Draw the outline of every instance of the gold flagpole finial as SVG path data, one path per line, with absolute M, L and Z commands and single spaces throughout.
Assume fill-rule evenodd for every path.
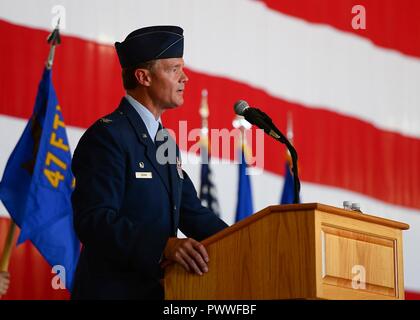
M 287 139 L 291 142 L 289 143 L 293 144 L 293 116 L 291 111 L 288 111 L 287 116 Z
M 201 102 L 200 106 L 199 113 L 201 117 L 201 134 L 202 138 L 208 138 L 208 119 L 209 115 L 208 98 L 208 91 L 204 88 L 201 93 Z
M 209 111 L 208 102 L 207 97 L 208 99 L 208 92 L 205 88 L 201 92 L 201 100 L 200 105 L 199 112 L 201 119 L 200 145 L 200 151 L 202 163 L 208 163 L 209 152 L 208 151 L 209 147 L 209 143 L 208 134 L 209 134 L 208 123 Z
M 243 116 L 239 115 L 235 115 L 235 117 L 233 121 L 232 120 L 232 125 L 235 129 L 239 129 L 241 134 L 240 135 L 239 139 L 236 139 L 235 144 L 236 142 L 236 146 L 240 146 L 242 149 L 245 155 L 246 162 L 249 163 L 252 155 L 251 151 L 247 144 L 246 133 L 247 130 L 251 129 L 252 126 Z

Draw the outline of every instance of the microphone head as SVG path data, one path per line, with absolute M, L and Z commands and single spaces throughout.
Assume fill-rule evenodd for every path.
M 234 105 L 234 110 L 237 115 L 243 116 L 244 111 L 250 107 L 246 101 L 242 100 L 238 100 Z

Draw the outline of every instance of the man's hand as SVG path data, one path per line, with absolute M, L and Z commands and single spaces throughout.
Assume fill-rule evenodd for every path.
M 8 289 L 10 281 L 10 274 L 7 272 L 0 272 L 0 297 L 6 293 Z
M 208 272 L 208 268 L 207 263 L 209 259 L 207 252 L 205 248 L 202 244 L 195 240 L 191 238 L 187 238 L 183 239 L 173 237 L 169 238 L 163 253 L 164 257 L 168 260 L 178 263 L 183 266 L 184 269 L 189 272 L 194 273 L 201 275 L 206 272 Z

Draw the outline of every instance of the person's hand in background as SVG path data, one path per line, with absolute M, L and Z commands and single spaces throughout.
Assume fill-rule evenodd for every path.
M 9 287 L 10 281 L 10 274 L 7 272 L 0 272 L 0 299 L 2 295 L 6 294 Z

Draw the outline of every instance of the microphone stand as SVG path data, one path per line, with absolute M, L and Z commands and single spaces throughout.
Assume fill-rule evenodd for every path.
M 275 132 L 281 137 L 276 139 L 276 140 L 281 142 L 281 143 L 285 144 L 290 153 L 292 160 L 292 170 L 294 181 L 294 202 L 295 204 L 299 203 L 300 183 L 300 181 L 298 175 L 298 168 L 297 164 L 298 156 L 296 150 L 286 137 L 274 126 Z
M 281 143 L 285 144 L 290 153 L 292 160 L 292 170 L 294 181 L 294 203 L 297 204 L 299 203 L 300 181 L 298 175 L 298 168 L 297 164 L 298 156 L 296 150 L 290 142 L 274 124 L 269 116 L 263 112 L 259 110 L 260 114 L 264 120 L 270 123 L 272 129 L 276 134 L 271 133 L 273 132 L 267 133 Z

